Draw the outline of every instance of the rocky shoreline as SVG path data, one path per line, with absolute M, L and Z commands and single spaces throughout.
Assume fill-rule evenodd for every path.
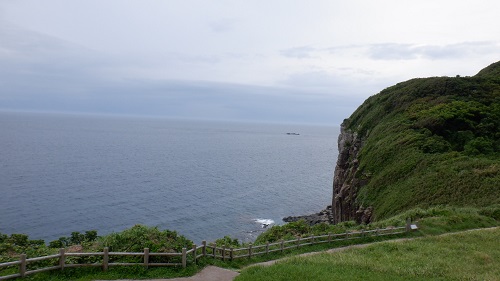
M 305 222 L 311 226 L 315 225 L 316 224 L 325 223 L 329 224 L 333 223 L 333 215 L 331 206 L 330 204 L 327 208 L 317 213 L 312 214 L 308 215 L 296 216 L 291 216 L 283 218 L 284 223 L 285 222 L 295 222 L 300 220 L 304 220 Z
M 338 139 L 338 148 L 339 154 L 334 172 L 333 187 L 332 205 L 327 206 L 327 208 L 317 213 L 299 216 L 289 216 L 282 219 L 286 222 L 293 222 L 301 220 L 305 220 L 311 226 L 316 224 L 323 223 L 336 224 L 345 221 L 354 220 L 360 223 L 369 223 L 372 219 L 373 207 L 369 206 L 368 207 L 358 206 L 356 202 L 357 193 L 371 175 L 363 173 L 364 179 L 359 179 L 354 176 L 358 173 L 359 163 L 358 157 L 363 145 L 362 137 L 357 133 L 352 131 L 347 128 L 348 118 L 341 124 L 340 133 Z

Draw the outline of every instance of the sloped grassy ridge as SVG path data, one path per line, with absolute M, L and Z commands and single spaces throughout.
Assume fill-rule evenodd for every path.
M 356 159 L 357 169 L 351 170 L 351 183 L 356 190 L 355 207 L 372 210 L 370 221 L 382 219 L 416 207 L 424 208 L 439 205 L 480 207 L 500 204 L 500 61 L 480 71 L 477 75 L 470 77 L 438 77 L 414 79 L 394 85 L 367 99 L 343 124 L 346 131 L 356 134 L 362 144 Z

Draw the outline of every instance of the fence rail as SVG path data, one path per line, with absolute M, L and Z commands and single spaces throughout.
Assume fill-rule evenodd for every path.
M 408 232 L 413 229 L 407 221 L 406 227 L 393 227 L 381 229 L 365 230 L 333 234 L 305 237 L 297 237 L 296 239 L 276 242 L 255 246 L 251 244 L 244 248 L 218 247 L 215 244 L 209 245 L 204 240 L 201 245 L 193 245 L 192 249 L 183 248 L 181 253 L 165 253 L 155 252 L 151 253 L 147 247 L 143 252 L 109 252 L 109 248 L 104 248 L 103 252 L 81 253 L 76 253 L 66 252 L 65 249 L 60 249 L 58 254 L 50 255 L 41 257 L 27 258 L 26 254 L 21 254 L 18 261 L 13 261 L 4 263 L 0 263 L 0 274 L 3 269 L 7 268 L 18 267 L 18 273 L 7 275 L 0 275 L 0 280 L 5 280 L 20 277 L 24 277 L 28 275 L 46 271 L 68 268 L 81 267 L 102 267 L 102 271 L 107 271 L 110 266 L 132 266 L 141 265 L 147 268 L 153 266 L 178 266 L 187 267 L 188 257 L 192 263 L 196 263 L 197 259 L 204 257 L 210 257 L 224 261 L 261 255 L 277 252 L 283 252 L 287 250 L 294 249 L 310 245 L 346 240 L 359 239 L 366 237 L 370 237 L 392 235 Z M 87 257 L 101 257 L 101 262 L 85 263 L 68 263 L 68 258 L 72 257 L 80 258 Z M 132 256 L 141 257 L 142 262 L 110 262 L 110 256 L 115 257 L 123 256 L 128 257 Z M 53 259 L 57 259 L 52 266 L 38 268 L 28 269 L 28 265 L 34 263 Z M 152 262 L 150 257 L 173 257 L 177 262 Z

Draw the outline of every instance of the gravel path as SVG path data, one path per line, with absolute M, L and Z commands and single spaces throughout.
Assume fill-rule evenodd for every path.
M 150 279 L 147 281 L 229 281 L 234 280 L 235 277 L 239 275 L 239 272 L 214 266 L 208 266 L 195 275 L 190 277 L 177 278 L 167 279 Z M 353 245 L 337 248 L 330 249 L 325 251 L 314 252 L 297 255 L 291 257 L 287 257 L 275 260 L 252 264 L 247 267 L 258 266 L 271 266 L 277 262 L 296 257 L 313 255 L 321 253 L 330 253 L 342 251 L 349 249 L 358 248 L 363 248 L 372 245 L 381 243 L 394 242 L 394 243 L 399 242 L 416 239 L 420 237 L 414 238 L 403 238 L 370 243 L 364 244 L 359 244 Z M 467 232 L 481 230 L 494 229 L 499 227 L 491 227 L 489 228 L 473 229 L 464 231 L 460 231 L 463 232 Z M 452 232 L 453 233 L 440 234 L 443 235 L 450 235 L 460 233 L 461 232 Z M 132 280 L 119 280 L 122 281 L 134 281 Z M 104 280 L 94 280 L 97 281 L 106 281 Z
M 178 278 L 164 279 L 148 279 L 148 281 L 230 281 L 240 274 L 235 271 L 230 270 L 214 266 L 208 266 L 194 276 Z M 122 281 L 135 281 L 130 279 L 123 279 Z M 106 281 L 104 280 L 94 280 L 97 281 Z

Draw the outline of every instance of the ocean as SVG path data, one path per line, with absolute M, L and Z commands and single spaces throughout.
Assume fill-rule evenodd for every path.
M 333 172 L 337 156 L 337 139 L 340 127 L 282 124 L 257 124 L 238 122 L 199 121 L 136 117 L 119 117 L 87 115 L 18 113 L 0 113 L 0 232 L 5 234 L 26 233 L 33 239 L 43 239 L 48 242 L 77 231 L 97 230 L 99 235 L 120 231 L 138 224 L 174 230 L 199 244 L 203 240 L 212 241 L 227 235 L 242 241 L 253 241 L 264 229 L 263 224 L 283 224 L 281 219 L 286 216 L 307 214 L 319 211 L 331 203 Z

